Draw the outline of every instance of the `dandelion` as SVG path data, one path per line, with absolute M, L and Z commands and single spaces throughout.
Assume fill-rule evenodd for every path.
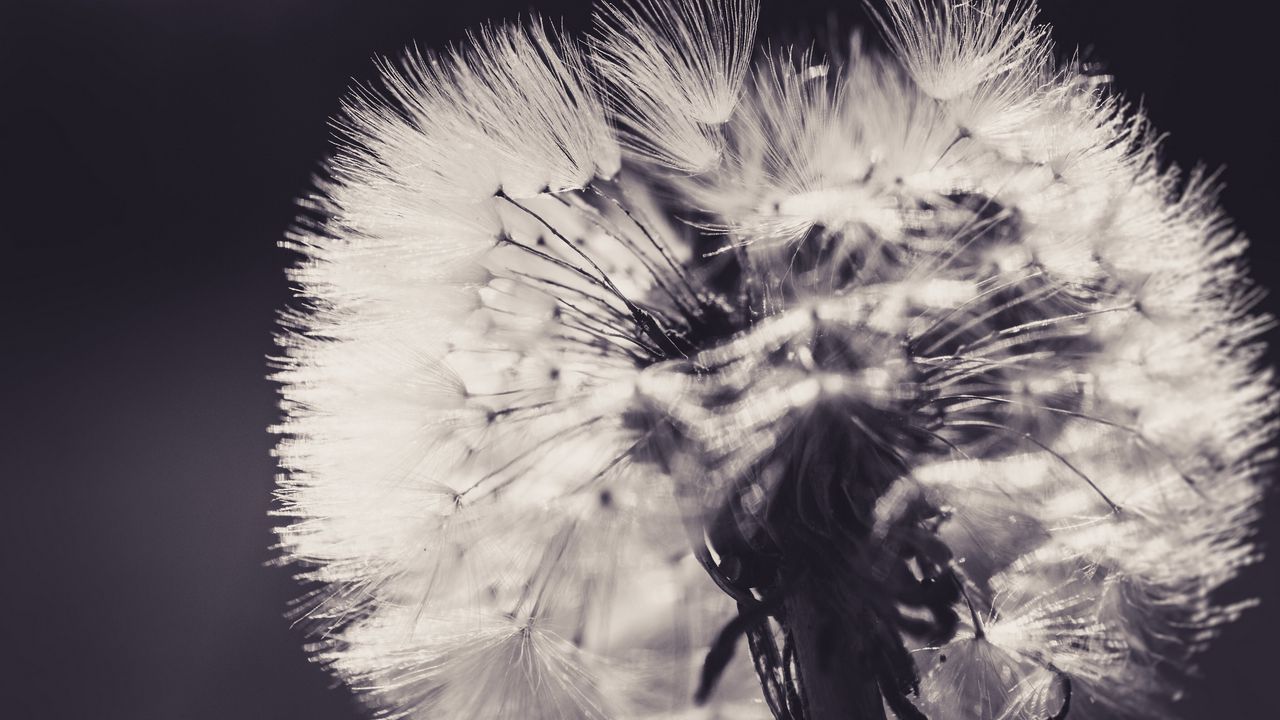
M 459 47 L 382 64 L 382 81 L 345 101 L 338 149 L 287 246 L 297 251 L 298 304 L 283 315 L 278 368 L 285 418 L 278 428 L 280 549 L 308 589 L 293 612 L 314 635 L 309 650 L 385 718 L 883 718 L 948 720 L 1171 717 L 1197 652 L 1249 604 L 1219 605 L 1212 594 L 1258 556 L 1251 539 L 1275 430 L 1276 397 L 1257 336 L 1269 326 L 1242 266 L 1243 241 L 1216 207 L 1214 178 L 1161 166 L 1147 121 L 1074 61 L 1060 61 L 1031 1 L 885 0 L 876 12 L 892 56 L 855 42 L 835 59 L 792 48 L 754 52 L 757 5 L 746 0 L 602 3 L 589 38 L 570 38 L 542 20 L 482 28 Z

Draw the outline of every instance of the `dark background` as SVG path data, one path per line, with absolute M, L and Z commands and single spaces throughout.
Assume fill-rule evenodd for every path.
M 513 17 L 529 3 L 320 0 L 58 0 L 30 3 L 6 1 L 0 12 L 0 211 L 5 328 L 3 410 L 0 552 L 5 610 L 0 616 L 0 716 L 148 720 L 320 720 L 357 717 L 352 700 L 304 658 L 301 636 L 280 615 L 295 590 L 285 570 L 267 567 L 273 463 L 266 428 L 276 417 L 274 390 L 264 378 L 275 310 L 287 301 L 286 253 L 275 247 L 329 142 L 326 120 L 353 79 L 370 78 L 372 54 L 393 53 L 412 40 L 436 46 L 487 18 Z M 1043 0 L 1062 44 L 1090 46 L 1170 136 L 1165 156 L 1185 166 L 1199 159 L 1227 167 L 1225 205 L 1253 240 L 1253 273 L 1263 284 L 1280 285 L 1273 229 L 1278 192 L 1276 31 L 1263 2 L 1163 2 L 1156 0 Z M 1185 705 L 1190 718 L 1275 718 L 1278 585 L 1275 560 L 1252 568 L 1230 590 L 1231 597 L 1261 595 L 1267 602 L 1227 631 L 1203 660 L 1204 676 Z M 824 19 L 833 4 L 847 21 L 861 16 L 857 2 L 765 1 L 765 32 L 794 30 Z M 534 2 L 544 13 L 585 28 L 588 2 Z M 1280 513 L 1273 493 L 1264 541 L 1274 546 Z

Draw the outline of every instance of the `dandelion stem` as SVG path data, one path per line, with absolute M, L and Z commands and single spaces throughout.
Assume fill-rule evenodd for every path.
M 799 683 L 806 718 L 817 720 L 837 719 L 864 720 L 882 720 L 886 718 L 880 692 L 870 660 L 870 648 L 864 647 L 864 633 L 842 631 L 841 626 L 820 610 L 827 592 L 813 577 L 799 581 L 784 601 L 789 642 L 793 645 Z

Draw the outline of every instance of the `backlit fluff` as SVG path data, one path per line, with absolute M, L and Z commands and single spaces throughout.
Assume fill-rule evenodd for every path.
M 1251 541 L 1274 426 L 1275 396 L 1257 338 L 1268 325 L 1240 262 L 1245 244 L 1216 207 L 1212 177 L 1163 167 L 1146 121 L 1075 64 L 1060 62 L 1032 2 L 887 0 L 876 8 L 892 57 L 855 42 L 829 60 L 794 48 L 753 53 L 757 5 L 747 0 L 603 3 L 589 39 L 566 38 L 541 20 L 483 28 L 444 53 L 411 53 L 345 102 L 338 148 L 292 239 L 298 303 L 282 316 L 279 530 L 282 551 L 308 589 L 294 613 L 314 633 L 310 651 L 368 701 L 373 716 L 393 718 L 817 718 L 818 672 L 873 688 L 861 715 L 942 720 L 1169 717 L 1196 652 L 1247 605 L 1217 605 L 1212 592 L 1258 556 Z M 804 611 L 822 619 L 831 648 L 861 647 L 862 666 L 823 669 L 800 622 Z

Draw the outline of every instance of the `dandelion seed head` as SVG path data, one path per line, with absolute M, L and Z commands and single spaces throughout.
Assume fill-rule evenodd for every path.
M 1196 654 L 1249 604 L 1220 605 L 1213 593 L 1259 556 L 1251 540 L 1275 434 L 1276 393 L 1257 338 L 1268 326 L 1242 263 L 1245 244 L 1216 205 L 1217 177 L 1163 166 L 1148 122 L 1075 60 L 1059 61 L 1032 2 L 888 0 L 876 7 L 891 55 L 855 39 L 843 62 L 787 47 L 754 53 L 757 5 L 744 0 L 602 3 L 590 38 L 577 41 L 542 20 L 478 28 L 461 46 L 379 62 L 380 83 L 352 91 L 337 122 L 338 146 L 287 245 L 297 252 L 298 304 L 280 315 L 279 544 L 309 589 L 293 614 L 314 636 L 312 655 L 355 689 L 380 718 L 537 718 L 808 717 L 806 711 L 936 718 L 1171 717 Z

